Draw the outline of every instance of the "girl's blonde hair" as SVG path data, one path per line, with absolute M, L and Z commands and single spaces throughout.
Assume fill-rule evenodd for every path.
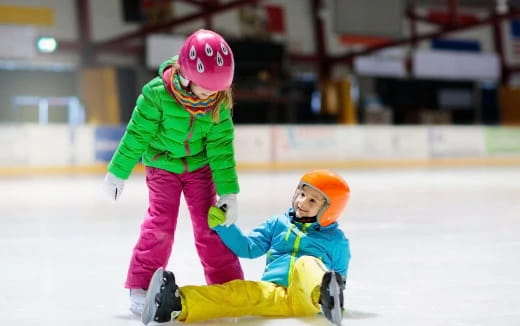
M 228 110 L 229 108 L 231 115 L 232 113 L 233 103 L 232 92 L 232 88 L 230 87 L 226 89 L 217 93 L 216 101 L 211 111 L 211 115 L 213 123 L 214 122 L 219 122 L 220 120 L 220 107 L 223 103 Z
M 216 123 L 220 121 L 220 108 L 222 104 L 232 113 L 233 104 L 232 89 L 231 87 L 227 88 L 227 89 L 217 92 L 216 101 L 214 106 L 212 107 L 211 112 L 212 121 Z M 179 64 L 175 62 L 174 67 L 174 73 L 181 73 Z M 188 90 L 189 90 L 189 84 L 187 87 L 181 86 Z

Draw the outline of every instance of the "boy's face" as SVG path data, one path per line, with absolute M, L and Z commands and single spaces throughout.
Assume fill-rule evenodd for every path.
M 317 215 L 320 209 L 325 203 L 325 198 L 316 190 L 308 186 L 303 186 L 303 187 L 300 193 L 296 198 L 294 203 L 294 207 L 296 212 L 296 216 L 299 218 L 309 217 L 313 217 Z
M 206 99 L 217 92 L 218 91 L 213 91 L 207 90 L 201 87 L 193 82 L 190 83 L 190 88 L 191 90 L 199 99 L 204 100 Z

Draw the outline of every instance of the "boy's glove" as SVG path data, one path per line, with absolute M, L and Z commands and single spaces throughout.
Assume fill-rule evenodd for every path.
M 124 188 L 124 180 L 119 178 L 112 174 L 113 173 L 108 172 L 105 177 L 103 182 L 103 186 L 104 190 L 113 200 L 117 200 L 121 195 L 122 192 Z
M 224 225 L 229 226 L 235 223 L 237 219 L 237 195 L 235 194 L 225 194 L 227 195 L 222 195 L 219 199 L 216 205 L 218 208 L 222 209 L 225 213 L 226 219 Z
M 226 215 L 224 211 L 217 207 L 213 206 L 211 206 L 208 212 L 208 226 L 212 229 L 222 224 L 226 221 Z

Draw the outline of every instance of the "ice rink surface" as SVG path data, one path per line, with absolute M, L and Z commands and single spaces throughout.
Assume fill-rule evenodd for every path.
M 487 325 L 520 326 L 520 168 L 499 168 L 337 170 L 349 181 L 352 191 L 350 204 L 340 224 L 350 240 L 352 255 L 346 294 L 346 313 L 342 325 L 363 326 L 373 325 L 392 326 L 402 325 L 441 326 Z M 144 174 L 133 174 L 127 183 L 120 201 L 112 203 L 101 190 L 102 175 L 0 178 L 0 324 L 14 326 L 37 325 L 56 326 L 137 326 L 142 324 L 128 312 L 128 292 L 122 288 L 131 252 L 148 202 Z M 240 172 L 239 225 L 246 230 L 258 224 L 267 217 L 286 209 L 302 171 L 285 172 Z M 168 268 L 174 271 L 180 285 L 203 283 L 202 269 L 196 255 L 186 206 L 182 207 L 173 253 Z M 197 323 L 192 325 L 328 325 L 323 316 L 303 319 L 240 318 Z M 247 279 L 258 279 L 265 263 L 263 258 L 242 261 Z

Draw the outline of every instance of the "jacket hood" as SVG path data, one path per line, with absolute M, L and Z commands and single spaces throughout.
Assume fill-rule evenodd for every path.
M 166 89 L 171 96 L 174 97 L 174 95 L 172 92 L 171 77 L 174 72 L 173 68 L 178 56 L 175 56 L 163 62 L 160 66 L 158 71 L 160 78 L 161 78 Z
M 167 60 L 160 64 L 158 71 L 158 75 L 162 77 L 166 69 L 171 67 L 176 63 L 178 59 L 178 55 L 175 56 Z

